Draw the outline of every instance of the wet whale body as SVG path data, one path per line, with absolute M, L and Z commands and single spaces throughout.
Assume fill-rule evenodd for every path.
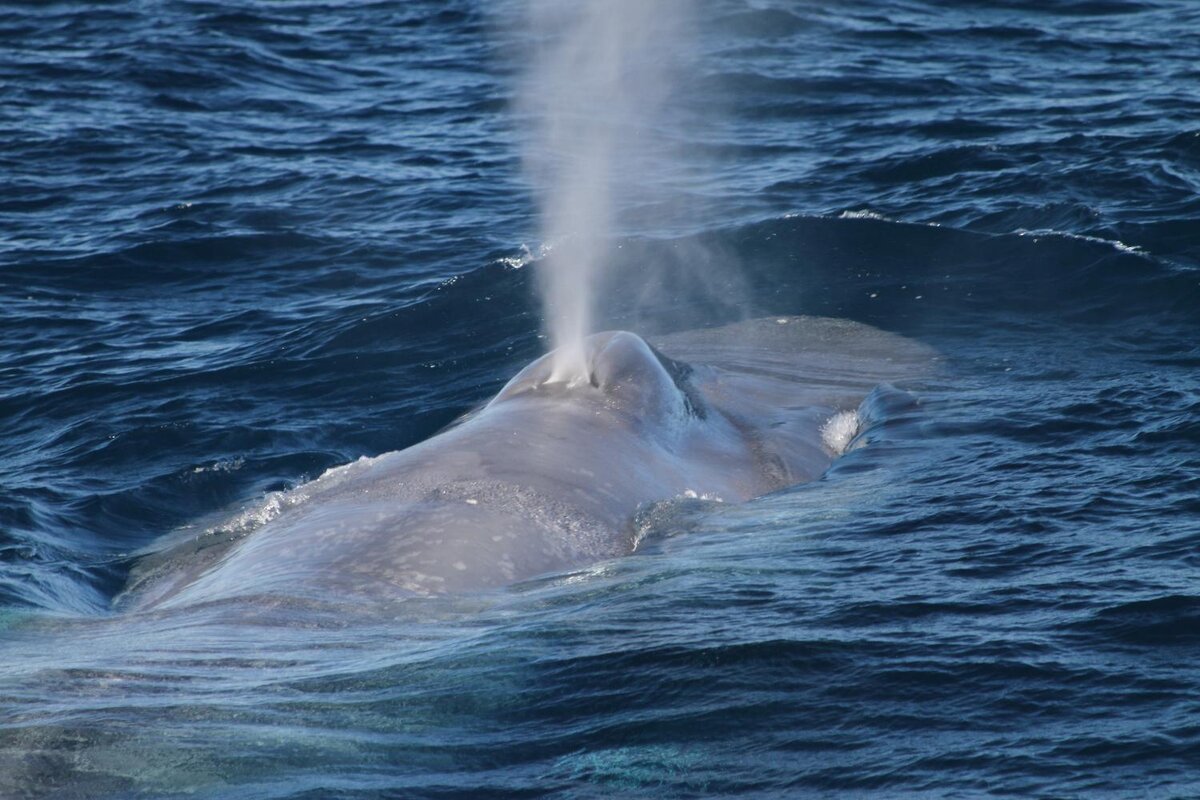
M 494 399 L 447 430 L 411 448 L 343 465 L 296 489 L 270 497 L 255 513 L 145 559 L 116 603 L 122 609 L 167 608 L 242 598 L 388 598 L 485 589 L 626 554 L 636 547 L 635 513 L 653 504 L 685 496 L 737 502 L 820 477 L 854 432 L 853 410 L 873 387 L 927 375 L 934 354 L 914 341 L 850 321 L 808 317 L 778 317 L 664 336 L 649 342 L 630 332 L 597 333 L 586 340 L 588 374 L 572 383 L 553 379 L 553 352 L 533 362 L 513 378 Z

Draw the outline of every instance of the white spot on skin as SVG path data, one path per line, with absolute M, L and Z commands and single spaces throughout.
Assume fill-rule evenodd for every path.
M 460 561 L 456 561 L 458 562 L 454 562 L 452 566 L 457 570 L 461 571 L 465 571 L 467 569 L 467 565 Z
M 465 502 L 470 505 L 478 505 L 478 500 L 474 498 L 469 498 L 465 500 Z

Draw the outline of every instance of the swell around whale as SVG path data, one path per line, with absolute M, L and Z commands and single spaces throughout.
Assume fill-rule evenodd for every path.
M 814 317 L 777 317 L 667 335 L 649 342 L 630 332 L 595 333 L 586 341 L 588 380 L 571 383 L 553 381 L 551 353 L 520 371 L 494 399 L 437 435 L 413 447 L 337 467 L 296 489 L 271 495 L 261 507 L 184 542 L 162 547 L 142 560 L 113 606 L 121 610 L 156 609 L 256 598 L 317 600 L 331 596 L 368 600 L 488 589 L 630 553 L 638 545 L 633 516 L 646 506 L 684 496 L 737 502 L 820 477 L 856 432 L 854 409 L 876 385 L 918 380 L 929 373 L 936 355 L 920 343 L 854 322 Z

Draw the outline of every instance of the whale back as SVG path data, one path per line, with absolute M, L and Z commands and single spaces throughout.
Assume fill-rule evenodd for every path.
M 750 388 L 755 380 L 782 392 L 790 399 L 823 406 L 853 407 L 875 386 L 886 383 L 901 384 L 917 382 L 934 374 L 939 356 L 935 350 L 915 340 L 850 320 L 809 316 L 788 316 L 752 319 L 725 325 L 651 337 L 653 345 L 675 359 L 715 369 L 727 376 L 740 376 L 742 388 Z
M 653 346 L 692 366 L 688 383 L 706 406 L 737 427 L 755 454 L 758 469 L 772 490 L 817 479 L 841 453 L 861 423 L 854 410 L 876 386 L 895 384 L 912 387 L 935 373 L 939 356 L 933 349 L 914 340 L 849 320 L 807 316 L 785 316 L 745 320 L 720 326 L 652 337 Z M 841 429 L 831 423 L 840 418 Z
M 156 608 L 261 596 L 374 598 L 483 589 L 631 552 L 636 542 L 631 521 L 640 507 L 677 497 L 706 497 L 736 502 L 821 476 L 838 453 L 822 436 L 831 416 L 854 408 L 879 383 L 912 380 L 930 373 L 936 354 L 915 342 L 856 323 L 807 317 L 780 317 L 656 337 L 650 343 L 629 332 L 606 332 L 587 339 L 587 380 L 554 381 L 552 354 L 538 359 L 515 376 L 493 400 L 451 428 L 416 446 L 331 469 L 314 481 L 266 499 L 260 508 L 212 530 L 178 549 L 154 553 L 134 573 L 121 607 Z

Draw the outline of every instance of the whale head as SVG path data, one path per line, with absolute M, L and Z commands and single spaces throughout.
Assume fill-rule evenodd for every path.
M 487 406 L 491 408 L 520 401 L 549 400 L 601 405 L 610 410 L 646 422 L 661 423 L 705 416 L 704 406 L 698 393 L 689 381 L 692 369 L 689 365 L 671 359 L 655 349 L 639 336 L 627 331 L 609 331 L 591 335 L 584 341 L 585 374 L 570 381 L 559 378 L 555 370 L 555 350 L 536 360 L 516 375 Z

